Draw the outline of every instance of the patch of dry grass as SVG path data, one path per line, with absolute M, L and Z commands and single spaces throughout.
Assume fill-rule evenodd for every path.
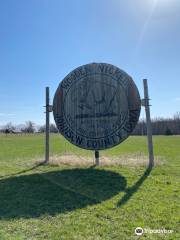
M 135 154 L 127 154 L 116 156 L 108 157 L 110 156 L 100 156 L 100 165 L 103 166 L 147 166 L 149 161 L 148 156 L 147 156 L 142 153 L 137 153 Z M 66 153 L 62 155 L 54 155 L 50 157 L 50 162 L 49 160 L 50 165 L 56 165 L 56 166 L 60 165 L 81 166 L 91 166 L 95 164 L 95 158 L 92 154 L 92 156 L 81 156 L 71 153 Z M 166 161 L 161 157 L 156 156 L 155 159 L 155 164 L 156 166 L 163 165 Z

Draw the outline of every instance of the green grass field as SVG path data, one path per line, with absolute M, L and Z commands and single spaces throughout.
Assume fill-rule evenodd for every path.
M 180 214 L 179 187 L 180 159 L 180 136 L 155 136 L 154 141 L 155 155 L 164 159 L 163 164 L 159 165 L 152 169 L 140 166 L 82 167 L 75 167 L 66 165 L 54 166 L 47 165 L 39 166 L 35 165 L 38 158 L 43 160 L 44 152 L 44 139 L 43 135 L 0 135 L 0 240 L 45 239 L 59 240 L 63 239 L 72 240 L 76 239 L 97 240 L 115 239 L 120 240 L 129 239 L 180 239 L 180 223 L 179 218 Z M 108 157 L 129 154 L 133 154 L 140 152 L 147 155 L 146 141 L 146 137 L 130 137 L 122 144 L 110 150 L 104 151 L 100 154 L 110 156 Z M 87 155 L 92 156 L 92 152 L 82 150 L 71 145 L 65 141 L 58 135 L 51 135 L 51 155 L 63 155 L 64 149 L 68 152 L 72 152 L 77 155 Z M 148 229 L 162 229 L 173 230 L 173 233 L 166 234 L 150 233 L 146 233 L 139 237 L 135 235 L 134 231 L 136 227 L 140 227 Z

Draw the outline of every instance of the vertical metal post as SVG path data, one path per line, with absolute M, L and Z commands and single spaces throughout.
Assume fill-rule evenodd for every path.
M 48 163 L 49 161 L 49 87 L 46 87 L 46 126 L 45 141 L 45 163 Z
M 95 165 L 98 166 L 99 166 L 100 162 L 99 161 L 99 151 L 97 149 L 95 152 Z
M 146 114 L 147 131 L 148 146 L 149 154 L 149 166 L 152 167 L 154 166 L 154 156 L 153 149 L 152 132 L 151 120 L 150 113 L 149 96 L 148 90 L 148 86 L 147 79 L 143 79 L 144 89 L 144 103 Z

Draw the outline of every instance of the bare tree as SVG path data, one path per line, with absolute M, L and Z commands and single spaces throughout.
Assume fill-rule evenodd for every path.
M 6 124 L 3 128 L 3 132 L 7 134 L 11 133 L 15 133 L 15 129 L 16 129 L 14 125 L 10 122 Z
M 56 126 L 54 125 L 56 124 L 50 124 L 50 132 L 53 133 L 58 133 L 58 130 Z
M 38 130 L 39 133 L 44 133 L 46 129 L 46 126 L 44 125 L 42 126 L 40 126 Z
M 34 133 L 35 131 L 35 124 L 31 121 L 27 121 L 24 128 L 21 129 L 21 132 L 28 133 Z
M 57 133 L 58 131 L 57 126 L 56 128 L 55 124 L 50 124 L 49 128 L 51 133 Z M 38 132 L 43 133 L 46 131 L 46 126 L 44 125 L 42 126 L 40 126 L 38 130 Z

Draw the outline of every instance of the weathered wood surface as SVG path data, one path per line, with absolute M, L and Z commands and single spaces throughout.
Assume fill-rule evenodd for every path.
M 131 77 L 127 73 L 112 65 L 104 63 L 93 63 L 79 67 L 66 76 L 59 86 L 54 97 L 53 106 L 54 119 L 61 134 L 72 143 L 82 148 L 96 150 L 110 148 L 120 143 L 128 137 L 136 125 L 140 115 L 141 103 L 138 90 Z

